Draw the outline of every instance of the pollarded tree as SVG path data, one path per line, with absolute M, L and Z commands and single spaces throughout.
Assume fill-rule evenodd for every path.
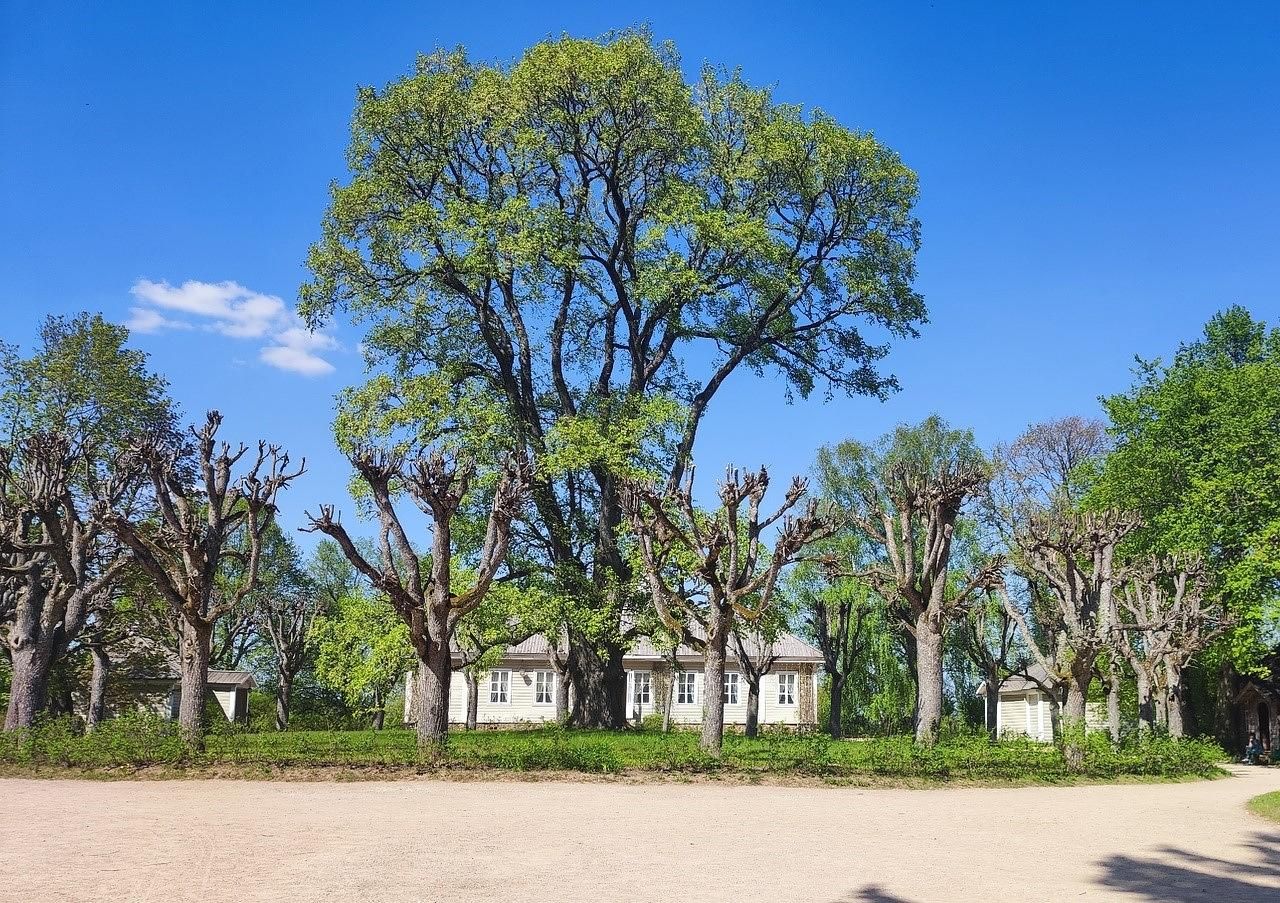
M 634 484 L 627 499 L 630 529 L 636 543 L 644 583 L 661 620 L 684 644 L 703 652 L 704 705 L 700 748 L 714 756 L 720 756 L 723 733 L 724 703 L 722 693 L 728 644 L 735 622 L 759 620 L 769 608 L 781 569 L 793 563 L 807 545 L 830 534 L 835 525 L 820 513 L 812 499 L 797 517 L 789 514 L 805 496 L 808 484 L 801 478 L 794 479 L 781 505 L 771 514 L 762 514 L 760 508 L 770 480 L 765 469 L 743 474 L 730 467 L 719 488 L 720 508 L 713 513 L 699 511 L 693 502 L 693 471 L 678 490 L 660 493 L 642 484 Z M 761 533 L 780 521 L 780 526 L 770 551 Z
M 1139 525 L 1135 515 L 1114 511 L 1076 513 L 1060 508 L 1028 514 L 1014 534 L 1016 558 L 1047 590 L 1040 612 L 1042 634 L 1053 638 L 1053 647 L 1044 648 L 1022 611 L 1004 595 L 1005 608 L 1017 623 L 1028 649 L 1042 668 L 1066 686 L 1064 716 L 1081 727 L 1085 721 L 1088 693 L 1099 657 L 1110 648 L 1116 617 L 1117 595 L 1123 576 L 1116 546 Z
M 452 671 L 451 643 L 460 620 L 481 605 L 505 561 L 512 521 L 522 506 L 527 480 L 524 470 L 511 461 L 497 475 L 483 533 L 472 569 L 475 578 L 462 588 L 457 588 L 452 570 L 457 547 L 454 536 L 455 522 L 476 476 L 475 462 L 433 451 L 406 461 L 400 454 L 367 448 L 356 449 L 350 457 L 378 517 L 377 564 L 356 544 L 334 514 L 333 506 L 321 506 L 319 515 L 310 518 L 308 530 L 321 532 L 335 540 L 352 565 L 389 601 L 408 628 L 408 638 L 417 658 L 417 685 L 413 694 L 418 738 L 422 747 L 439 747 L 447 739 L 449 690 Z M 394 494 L 404 491 L 431 520 L 431 552 L 425 566 L 414 549 L 396 507 Z
M 223 416 L 210 410 L 203 426 L 189 430 L 193 441 L 179 443 L 166 436 L 147 437 L 135 450 L 147 473 L 156 516 L 145 518 L 128 509 L 110 510 L 109 525 L 159 593 L 181 629 L 179 725 L 188 742 L 201 743 L 212 635 L 219 619 L 243 604 L 256 587 L 264 536 L 274 521 L 277 494 L 305 471 L 305 460 L 292 471 L 289 456 L 278 446 L 259 441 L 254 455 L 244 443 L 234 447 L 217 439 Z M 229 564 L 235 564 L 236 579 L 225 581 Z
M 998 590 L 1005 612 L 1015 621 L 1030 657 L 1040 666 L 1044 674 L 1023 670 L 1054 702 L 1054 717 L 1059 720 L 1073 681 L 1071 672 L 1076 656 L 1066 628 L 1060 596 L 1021 553 L 1029 523 L 1069 522 L 1082 506 L 1112 444 L 1101 421 L 1072 416 L 1030 425 L 1012 444 L 995 450 L 996 475 L 986 500 L 986 524 L 999 536 L 1010 561 L 1009 579 Z M 1113 611 L 1106 616 L 1111 624 Z
M 753 621 L 735 620 L 731 629 L 733 653 L 738 662 L 747 689 L 746 716 L 744 731 L 745 737 L 754 738 L 758 735 L 760 694 L 762 678 L 771 672 L 779 657 L 778 641 L 788 626 L 787 612 L 775 604 Z
M 254 630 L 263 637 L 271 648 L 276 674 L 276 730 L 288 730 L 291 696 L 296 679 L 307 664 L 310 650 L 307 640 L 312 624 L 327 601 L 304 569 L 296 545 L 274 523 L 263 538 L 258 574 L 259 584 L 250 597 Z
M 45 706 L 50 670 L 84 628 L 95 606 L 109 604 L 111 587 L 127 567 L 129 557 L 108 532 L 97 503 L 120 502 L 130 495 L 137 479 L 127 464 L 114 469 L 108 485 L 99 485 L 92 467 L 85 466 L 91 453 L 76 447 L 63 435 L 46 433 L 24 438 L 16 449 L 0 449 L 0 579 L 13 601 L 12 621 L 7 630 L 7 644 L 13 673 L 5 730 L 30 727 Z M 80 469 L 91 475 L 91 486 L 76 486 Z M 97 497 L 86 497 L 86 490 Z
M 1119 594 L 1121 621 L 1114 626 L 1113 640 L 1119 654 L 1127 660 L 1137 676 L 1139 730 L 1149 731 L 1159 724 L 1165 725 L 1172 736 L 1181 737 L 1185 732 L 1185 705 L 1184 672 L 1191 660 L 1231 626 L 1220 605 L 1207 600 L 1208 576 L 1202 560 L 1172 556 L 1151 556 L 1131 566 L 1130 573 Z
M 9 625 L 6 640 L 15 671 L 15 692 L 11 694 L 7 722 L 25 726 L 44 704 L 50 669 L 69 650 L 99 608 L 110 605 L 112 585 L 121 572 L 122 549 L 103 525 L 96 502 L 123 503 L 132 499 L 141 481 L 139 470 L 124 452 L 138 434 L 173 429 L 174 417 L 164 380 L 148 372 L 146 354 L 127 347 L 128 331 L 96 315 L 82 314 L 72 318 L 48 317 L 42 325 L 37 346 L 28 358 L 8 346 L 0 346 L 0 434 L 5 445 L 0 503 L 0 625 Z
M 950 567 L 957 520 L 965 503 L 983 491 L 989 479 L 989 466 L 969 431 L 953 430 L 935 415 L 915 427 L 902 426 L 885 436 L 875 448 L 848 441 L 828 451 L 848 474 L 848 481 L 855 489 L 846 516 L 868 539 L 869 555 L 844 566 L 844 574 L 866 580 L 882 596 L 897 603 L 904 625 L 914 643 L 917 684 L 916 739 L 923 743 L 933 743 L 942 714 L 944 637 L 948 628 L 981 590 L 993 583 L 996 564 L 989 561 L 975 562 L 969 573 L 956 576 Z
M 364 347 L 384 369 L 365 387 L 369 409 L 404 408 L 429 421 L 435 407 L 411 403 L 445 385 L 491 402 L 509 442 L 535 463 L 529 535 L 545 575 L 560 584 L 577 723 L 620 728 L 625 720 L 623 656 L 633 621 L 619 592 L 633 577 L 615 538 L 623 518 L 618 464 L 656 461 L 666 486 L 679 486 L 705 414 L 723 385 L 742 369 L 779 372 L 786 392 L 806 396 L 818 385 L 840 392 L 884 396 L 897 385 L 877 369 L 888 348 L 870 341 L 865 328 L 892 337 L 913 336 L 926 311 L 912 284 L 919 238 L 916 177 L 888 147 L 821 114 L 782 103 L 733 74 L 709 69 L 686 81 L 674 49 L 641 32 L 621 32 L 597 41 L 564 38 L 536 44 L 511 66 L 477 64 L 461 50 L 423 56 L 413 74 L 378 89 L 361 89 L 351 131 L 351 180 L 337 189 L 308 262 L 315 279 L 302 289 L 304 314 L 314 325 L 344 309 L 369 324 Z

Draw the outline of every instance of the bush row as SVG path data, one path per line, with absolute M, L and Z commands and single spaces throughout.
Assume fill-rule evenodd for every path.
M 453 733 L 443 754 L 431 758 L 430 765 L 449 768 L 493 768 L 517 771 L 558 770 L 598 773 L 631 771 L 682 772 L 790 773 L 837 777 L 865 775 L 936 779 L 1055 780 L 1075 774 L 1096 778 L 1210 776 L 1226 756 L 1214 742 L 1150 737 L 1114 744 L 1105 735 L 1092 734 L 1083 739 L 1082 767 L 1070 770 L 1062 747 L 1023 739 L 989 740 L 984 736 L 948 736 L 933 747 L 921 747 L 907 737 L 833 741 L 821 734 L 773 734 L 754 739 L 726 735 L 723 760 L 715 761 L 701 752 L 693 731 L 658 732 L 642 730 L 615 732 L 541 728 Z M 248 764 L 283 766 L 414 766 L 426 764 L 411 731 L 306 731 L 210 734 L 202 751 L 188 748 L 172 723 L 141 714 L 111 720 L 91 734 L 79 734 L 68 720 L 51 721 L 31 730 L 0 734 L 0 764 L 102 768 L 126 766 Z

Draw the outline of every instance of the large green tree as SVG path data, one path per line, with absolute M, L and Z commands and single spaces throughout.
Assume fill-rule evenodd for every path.
M 533 510 L 521 539 L 561 589 L 578 723 L 619 726 L 625 721 L 623 654 L 628 641 L 630 569 L 616 539 L 623 519 L 617 470 L 659 450 L 662 481 L 677 487 L 690 462 L 701 421 L 723 383 L 741 370 L 778 374 L 783 392 L 807 396 L 814 389 L 883 397 L 897 385 L 877 368 L 892 338 L 913 335 L 926 310 L 912 286 L 919 235 L 915 176 L 885 145 L 822 114 L 775 101 L 770 91 L 709 67 L 687 79 L 673 48 L 641 32 L 622 32 L 597 41 L 565 38 L 538 43 L 511 65 L 477 64 L 462 50 L 424 55 L 411 75 L 359 93 L 348 157 L 352 176 L 334 191 L 321 236 L 308 258 L 314 278 L 302 288 L 302 313 L 315 325 L 344 309 L 366 324 L 365 347 L 378 374 L 352 398 L 356 425 L 401 411 L 400 424 L 427 433 L 464 427 L 486 430 L 534 465 Z
M 1205 563 L 1210 583 L 1208 594 L 1222 605 L 1235 626 L 1213 652 L 1227 669 L 1222 701 L 1231 695 L 1230 671 L 1256 667 L 1273 639 L 1280 608 L 1280 330 L 1258 320 L 1237 305 L 1212 317 L 1199 340 L 1181 346 L 1170 362 L 1138 361 L 1134 385 L 1126 392 L 1103 399 L 1116 441 L 1089 499 L 1091 504 L 1129 509 L 1141 514 L 1142 525 L 1126 544 L 1129 555 L 1191 555 Z

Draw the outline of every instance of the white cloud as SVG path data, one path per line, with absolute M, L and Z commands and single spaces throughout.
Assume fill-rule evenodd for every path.
M 337 349 L 338 343 L 332 337 L 322 333 L 314 333 L 300 327 L 293 327 L 273 336 L 274 344 L 260 350 L 260 358 L 265 362 L 276 367 L 305 375 L 323 375 L 334 371 L 333 365 L 314 352 Z
M 189 329 L 197 326 L 234 339 L 262 339 L 269 343 L 260 349 L 259 357 L 263 362 L 283 370 L 313 376 L 331 373 L 335 367 L 319 353 L 340 349 L 339 343 L 329 334 L 309 332 L 295 312 L 279 297 L 253 291 L 233 281 L 211 283 L 189 280 L 177 286 L 140 278 L 131 288 L 131 293 L 144 306 L 132 307 L 127 327 L 140 332 L 156 333 L 168 329 Z M 170 312 L 187 315 L 188 319 L 173 319 L 165 315 Z
M 192 324 L 167 318 L 157 311 L 148 308 L 132 307 L 130 311 L 130 317 L 125 324 L 128 329 L 135 332 L 152 333 L 160 332 L 164 329 L 190 329 Z

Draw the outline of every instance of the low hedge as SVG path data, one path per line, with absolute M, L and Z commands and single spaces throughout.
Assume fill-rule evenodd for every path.
M 1114 745 L 1105 735 L 1091 734 L 1084 740 L 1081 767 L 1070 769 L 1062 746 L 1015 738 L 992 742 L 984 736 L 952 736 L 931 747 L 918 746 L 908 737 L 834 741 L 821 734 L 772 733 L 755 739 L 726 734 L 723 759 L 716 761 L 699 750 L 696 732 L 633 730 L 617 732 L 545 728 L 452 733 L 442 754 L 424 758 L 411 731 L 314 731 L 213 733 L 207 736 L 204 751 L 188 748 L 173 723 L 141 714 L 108 721 L 91 734 L 81 734 L 66 720 L 48 722 L 30 730 L 0 734 L 0 764 L 92 768 L 162 765 L 401 766 L 520 771 L 564 770 L 588 773 L 656 772 L 817 775 L 831 778 L 873 776 L 944 780 L 954 778 L 1007 781 L 1048 781 L 1077 777 L 1096 778 L 1213 776 L 1226 755 L 1211 741 L 1149 737 Z

